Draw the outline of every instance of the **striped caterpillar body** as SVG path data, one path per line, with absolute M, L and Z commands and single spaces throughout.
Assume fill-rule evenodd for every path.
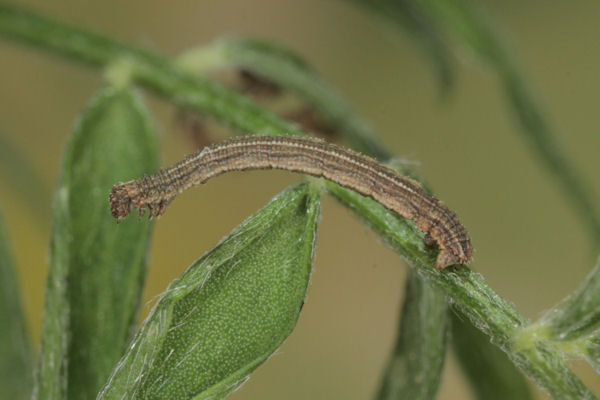
M 435 263 L 437 270 L 455 264 L 468 264 L 472 254 L 471 242 L 466 230 L 460 223 L 455 213 L 448 209 L 442 202 L 425 192 L 419 183 L 359 153 L 314 138 L 294 136 L 244 136 L 211 145 L 170 167 L 164 169 L 153 175 L 115 185 L 111 191 L 110 198 L 112 215 L 118 219 L 126 217 L 133 207 L 138 208 L 142 216 L 147 206 L 151 217 L 161 215 L 169 203 L 180 193 L 190 187 L 204 182 L 213 177 L 226 172 L 255 169 L 281 169 L 324 178 L 371 198 L 402 217 L 414 220 L 419 230 L 425 232 L 425 244 L 438 246 L 440 250 Z

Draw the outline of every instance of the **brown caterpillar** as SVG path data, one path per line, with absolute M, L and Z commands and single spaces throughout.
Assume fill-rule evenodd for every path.
M 211 145 L 195 154 L 188 156 L 182 161 L 153 175 L 115 185 L 111 191 L 110 198 L 112 215 L 118 219 L 126 217 L 133 207 L 138 208 L 141 216 L 147 206 L 151 217 L 161 215 L 167 206 L 177 195 L 193 185 L 203 183 L 212 177 L 229 171 L 257 169 L 281 169 L 321 177 L 369 197 L 403 217 L 414 220 L 418 228 L 427 234 L 424 240 L 426 245 L 437 244 L 440 250 L 435 263 L 437 270 L 455 264 L 468 264 L 472 254 L 471 242 L 466 230 L 460 223 L 455 213 L 450 210 L 439 200 L 425 192 L 419 183 L 359 153 L 314 138 L 294 136 L 244 136 Z

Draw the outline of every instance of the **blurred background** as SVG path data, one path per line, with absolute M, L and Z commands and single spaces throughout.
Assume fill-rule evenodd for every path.
M 375 129 L 392 154 L 409 158 L 442 200 L 457 212 L 471 234 L 476 251 L 472 267 L 484 276 L 488 284 L 532 320 L 574 290 L 593 266 L 597 256 L 584 226 L 527 146 L 511 113 L 495 74 L 468 51 L 457 51 L 457 83 L 447 97 L 440 96 L 433 67 L 411 38 L 348 2 L 307 0 L 199 1 L 116 1 L 93 2 L 32 0 L 19 2 L 38 11 L 171 56 L 229 34 L 245 34 L 278 41 L 303 55 Z M 231 398 L 238 399 L 369 399 L 374 394 L 394 338 L 407 265 L 346 210 L 331 199 L 325 197 L 312 285 L 296 330 L 277 353 Z M 597 201 L 600 190 L 600 119 L 597 99 L 600 64 L 600 4 L 596 1 L 484 0 L 482 6 L 505 41 L 559 137 L 561 147 L 591 187 Z M 0 40 L 0 137 L 31 163 L 49 200 L 58 172 L 63 145 L 83 107 L 103 81 L 101 72 Z M 155 225 L 143 314 L 148 312 L 155 298 L 174 278 L 238 224 L 299 177 L 286 172 L 229 173 L 181 196 Z M 38 349 L 49 237 L 49 201 L 39 202 L 34 212 L 5 174 L 0 174 L 0 201 L 18 266 L 30 333 Z M 144 96 L 153 112 L 162 145 L 163 166 L 178 160 L 193 149 L 176 124 L 176 109 L 158 98 Z M 470 391 L 450 353 L 439 394 L 439 399 L 466 399 Z M 585 363 L 573 361 L 576 371 L 595 392 L 600 393 L 600 380 Z

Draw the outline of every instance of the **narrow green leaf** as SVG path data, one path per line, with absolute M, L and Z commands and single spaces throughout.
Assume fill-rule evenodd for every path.
M 49 196 L 44 183 L 33 168 L 31 163 L 25 156 L 21 150 L 7 137 L 0 134 L 0 174 L 14 187 L 21 197 L 23 203 L 28 205 L 31 211 L 38 215 L 36 221 L 46 222 L 48 220 L 49 208 Z
M 348 0 L 369 10 L 386 22 L 409 33 L 415 42 L 419 44 L 424 52 L 432 61 L 436 70 L 439 84 L 443 94 L 451 88 L 455 80 L 452 62 L 452 57 L 443 36 L 436 25 L 421 9 L 416 1 L 406 0 Z
M 252 371 L 266 360 L 282 343 L 293 329 L 305 298 L 310 275 L 315 236 L 320 211 L 318 194 L 310 185 L 302 184 L 281 194 L 237 228 L 218 245 L 199 259 L 164 292 L 98 399 L 146 398 L 175 400 L 182 399 L 221 399 L 241 385 Z
M 552 340 L 563 341 L 572 341 L 589 334 L 600 329 L 600 258 L 595 267 L 587 277 L 579 288 L 560 303 L 554 307 L 539 321 L 535 324 L 536 328 L 543 332 L 544 336 Z
M 156 139 L 148 114 L 138 98 L 129 89 L 108 87 L 99 93 L 84 112 L 67 146 L 55 200 L 50 260 L 50 278 L 45 312 L 39 398 L 62 398 L 67 384 L 68 397 L 72 399 L 87 399 L 95 397 L 123 352 L 136 324 L 136 319 L 146 268 L 146 260 L 151 224 L 147 221 L 129 220 L 117 225 L 110 213 L 107 195 L 115 182 L 153 172 L 158 169 L 158 155 Z M 61 390 L 48 392 L 44 384 L 55 386 L 58 378 Z M 52 377 L 44 372 L 53 368 Z
M 444 294 L 416 274 L 415 270 L 410 270 L 407 279 L 404 303 L 398 335 L 392 358 L 388 362 L 384 378 L 376 398 L 380 400 L 396 400 L 407 399 L 416 400 L 435 399 L 441 377 L 445 356 L 448 322 L 446 302 Z
M 483 400 L 532 400 L 533 396 L 524 377 L 504 353 L 497 347 L 490 344 L 490 339 L 463 317 L 456 313 L 452 313 L 452 343 L 459 362 L 474 392 L 476 399 Z
M 61 400 L 67 398 L 67 369 L 70 307 L 67 296 L 67 283 L 69 246 L 65 238 L 69 237 L 69 230 L 65 223 L 57 222 L 68 220 L 68 194 L 66 189 L 56 190 L 52 212 L 53 228 L 51 234 L 49 257 L 49 268 L 45 294 L 41 340 L 41 350 L 37 361 L 36 380 L 33 391 L 32 400 Z
M 9 247 L 8 238 L 4 229 L 2 217 L 0 215 L 0 399 L 24 399 L 29 397 L 33 379 L 33 363 L 30 340 L 27 330 L 25 316 L 22 309 L 20 287 Z

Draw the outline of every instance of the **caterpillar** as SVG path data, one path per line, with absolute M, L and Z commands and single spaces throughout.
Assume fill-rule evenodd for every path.
M 471 241 L 467 232 L 454 212 L 448 209 L 441 201 L 429 194 L 414 180 L 380 164 L 371 158 L 351 150 L 310 137 L 292 136 L 242 136 L 211 145 L 170 167 L 161 170 L 155 174 L 115 185 L 110 194 L 111 211 L 114 218 L 121 219 L 128 215 L 133 207 L 138 208 L 143 216 L 145 208 L 149 209 L 150 217 L 159 216 L 164 212 L 168 204 L 180 193 L 192 186 L 205 182 L 212 177 L 231 171 L 262 169 L 280 169 L 324 178 L 371 198 L 402 217 L 414 220 L 418 229 L 426 233 L 424 241 L 427 246 L 437 245 L 440 249 L 434 265 L 439 270 L 455 264 L 467 265 L 472 255 Z

